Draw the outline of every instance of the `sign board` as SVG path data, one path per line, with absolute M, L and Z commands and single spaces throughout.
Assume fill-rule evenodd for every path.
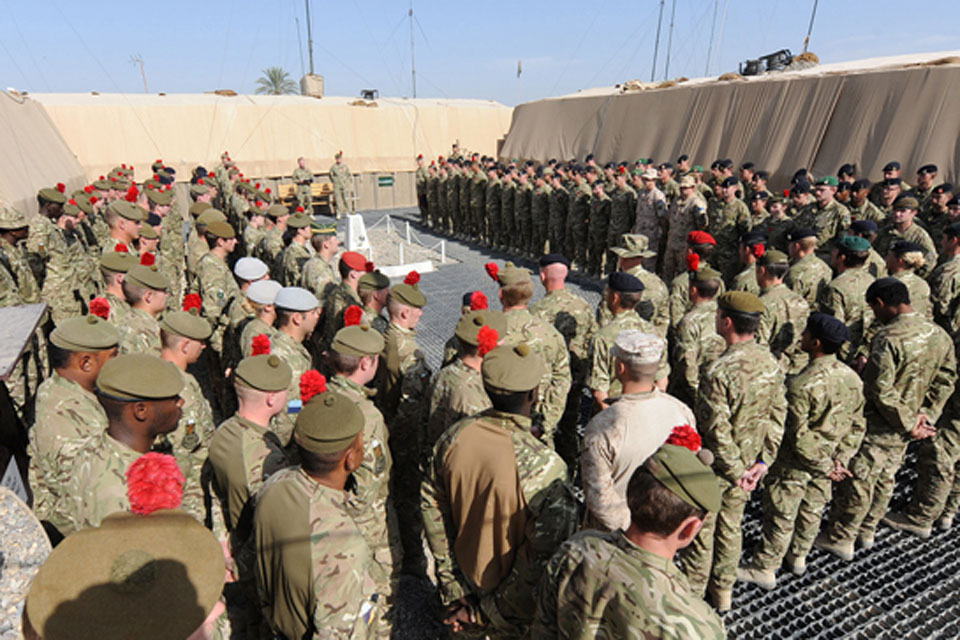
M 7 307 L 0 309 L 0 380 L 6 380 L 13 370 L 30 341 L 35 330 L 44 316 L 47 306 L 44 302 L 27 305 Z
M 354 214 L 347 214 L 347 251 L 358 251 L 369 250 L 371 247 L 363 219 L 360 215 Z
M 378 176 L 377 181 L 378 179 L 378 187 L 390 187 L 394 186 L 394 178 L 391 174 L 390 176 Z

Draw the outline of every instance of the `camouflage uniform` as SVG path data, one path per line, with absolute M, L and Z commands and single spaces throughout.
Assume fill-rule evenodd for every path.
M 390 322 L 385 318 L 383 314 L 367 306 L 363 306 L 363 314 L 360 322 L 369 326 L 382 334 L 385 334 Z
M 952 336 L 956 336 L 960 328 L 960 255 L 949 259 L 935 269 L 930 278 L 931 298 L 933 319 Z
M 769 466 L 774 462 L 782 437 L 787 406 L 784 389 L 784 376 L 778 364 L 766 347 L 750 340 L 728 346 L 723 355 L 708 366 L 702 374 L 695 411 L 703 439 L 703 446 L 715 455 L 714 467 L 722 493 L 722 505 L 719 512 L 708 514 L 703 527 L 692 544 L 681 552 L 680 563 L 695 590 L 702 593 L 708 581 L 721 590 L 732 589 L 741 552 L 743 512 L 750 495 L 735 484 L 754 463 L 762 462 Z
M 857 208 L 851 200 L 848 211 L 849 210 L 852 220 L 871 220 L 880 225 L 884 224 L 887 220 L 887 215 L 869 199 L 865 199 L 863 204 Z
M 298 286 L 301 280 L 303 266 L 311 257 L 311 249 L 305 244 L 293 241 L 283 251 L 280 262 L 281 266 L 280 273 L 273 277 L 286 286 Z
M 700 371 L 719 357 L 726 350 L 726 344 L 716 331 L 716 320 L 718 305 L 715 300 L 708 300 L 700 303 L 687 312 L 677 326 L 672 363 L 673 363 L 672 393 L 682 400 L 693 406 L 696 400 L 699 386 Z
M 756 264 L 750 264 L 743 268 L 732 280 L 730 288 L 731 291 L 746 291 L 758 296 L 760 295 L 760 287 L 756 277 Z
M 185 249 L 182 231 L 184 220 L 177 207 L 173 205 L 163 218 L 160 233 L 160 253 L 163 272 L 169 286 L 172 301 L 178 309 L 186 286 L 185 267 Z
M 807 302 L 811 309 L 817 309 L 820 297 L 832 279 L 832 271 L 830 267 L 813 253 L 793 262 L 784 278 L 784 282 L 790 289 L 804 298 Z
M 244 298 L 228 265 L 216 255 L 208 251 L 198 262 L 197 278 L 192 290 L 201 296 L 203 305 L 201 314 L 211 325 L 213 332 L 209 340 L 209 345 L 218 356 L 222 351 L 222 341 L 224 332 L 230 321 L 232 307 L 239 306 Z
M 532 235 L 532 204 L 534 188 L 530 181 L 525 184 L 519 185 L 514 200 L 514 214 L 516 225 L 517 234 L 514 240 L 517 250 L 522 253 L 526 252 L 530 252 L 533 238 Z
M 924 279 L 920 277 L 912 270 L 906 269 L 890 276 L 904 283 L 908 290 L 911 305 L 916 312 L 929 320 L 933 320 L 933 310 L 931 302 L 931 291 L 930 287 Z
M 303 264 L 299 286 L 309 290 L 323 303 L 334 289 L 340 284 L 340 276 L 337 268 L 319 254 L 316 254 Z
M 502 230 L 500 222 L 501 220 L 501 194 L 503 190 L 503 184 L 499 176 L 492 179 L 488 179 L 485 184 L 484 204 L 485 208 L 485 216 L 482 227 L 483 238 L 486 244 L 490 246 L 498 246 Z
M 292 369 L 292 377 L 287 392 L 288 403 L 300 400 L 299 378 L 312 367 L 312 359 L 309 352 L 303 344 L 295 340 L 288 334 L 281 330 L 277 330 L 271 338 L 271 353 L 275 354 L 285 361 Z M 270 427 L 279 437 L 285 447 L 290 441 L 296 417 L 296 415 L 283 412 L 273 417 Z
M 805 299 L 781 283 L 764 290 L 761 297 L 766 309 L 761 316 L 757 334 L 758 343 L 767 345 L 778 360 L 785 375 L 790 376 L 799 373 L 807 364 L 808 356 L 800 347 L 800 338 L 806 326 L 811 309 Z
M 531 434 L 532 425 L 529 418 L 490 409 L 478 415 L 462 420 L 448 429 L 437 443 L 422 486 L 422 503 L 424 526 L 435 562 L 442 603 L 449 604 L 470 593 L 477 598 L 486 633 L 498 638 L 519 637 L 532 618 L 534 610 L 533 590 L 549 558 L 576 527 L 576 502 L 567 481 L 567 468 L 558 455 Z M 465 538 L 484 543 L 492 536 L 499 541 L 502 534 L 504 538 L 486 567 Z M 487 477 L 510 477 L 507 465 L 515 470 L 511 480 L 486 487 Z M 499 515 L 507 516 L 515 524 L 506 531 L 498 531 Z M 476 501 L 464 494 L 476 490 Z
M 634 471 L 666 441 L 675 427 L 686 425 L 697 428 L 693 412 L 684 404 L 672 396 L 655 388 L 651 391 L 621 396 L 613 405 L 594 416 L 586 426 L 582 456 L 582 478 L 587 510 L 585 519 L 586 527 L 609 531 L 630 528 L 630 512 L 627 502 L 627 486 Z
M 618 256 L 608 249 L 620 245 L 622 235 L 629 233 L 633 224 L 637 200 L 637 193 L 629 186 L 625 185 L 614 190 L 611 198 L 610 213 L 610 219 L 607 232 L 606 246 L 608 247 L 606 272 L 610 273 L 617 268 Z
M 339 164 L 335 163 L 329 168 L 329 175 L 334 187 L 334 192 L 333 196 L 337 217 L 341 217 L 343 213 L 354 213 L 354 207 L 352 198 L 350 197 L 352 189 L 352 175 L 346 164 L 342 163 Z
M 518 309 L 505 312 L 506 329 L 501 339 L 502 345 L 512 345 L 524 342 L 541 357 L 545 366 L 544 375 L 540 382 L 538 404 L 534 407 L 535 421 L 541 426 L 543 441 L 552 445 L 558 424 L 563 415 L 572 382 L 569 355 L 563 336 L 555 328 L 526 309 Z
M 828 259 L 835 245 L 835 241 L 844 234 L 851 224 L 851 216 L 849 210 L 842 204 L 833 199 L 826 206 L 822 207 L 814 201 L 801 210 L 794 220 L 798 228 L 810 228 L 817 232 L 817 246 L 815 252 L 819 257 Z
M 609 399 L 620 396 L 621 382 L 615 377 L 614 358 L 610 351 L 620 331 L 635 330 L 658 335 L 663 338 L 652 324 L 640 317 L 635 310 L 626 310 L 615 316 L 611 322 L 597 332 L 590 343 L 589 354 L 591 368 L 585 385 L 594 391 L 607 392 Z M 668 377 L 670 370 L 665 349 L 654 380 L 661 380 Z
M 668 232 L 662 271 L 663 279 L 668 283 L 687 268 L 684 262 L 687 235 L 694 230 L 704 230 L 708 227 L 707 216 L 707 203 L 695 192 L 690 198 L 684 201 L 677 200 L 671 205 L 668 215 Z
M 517 225 L 514 210 L 515 201 L 518 195 L 518 186 L 516 182 L 511 180 L 511 181 L 502 185 L 501 190 L 501 205 L 499 223 L 495 232 L 498 239 L 497 246 L 506 249 L 515 249 L 517 231 Z
M 828 474 L 833 471 L 835 461 L 847 466 L 859 447 L 865 430 L 863 411 L 863 385 L 856 373 L 832 355 L 824 355 L 812 361 L 788 383 L 785 437 L 769 476 L 765 481 L 763 535 L 761 547 L 754 555 L 754 565 L 764 570 L 778 569 L 787 552 L 793 560 L 804 560 L 809 553 L 820 527 L 823 511 L 831 499 L 832 485 Z
M 324 324 L 320 346 L 321 351 L 328 349 L 337 331 L 344 326 L 343 313 L 347 307 L 354 305 L 362 308 L 363 304 L 356 290 L 345 282 L 340 282 L 338 286 L 329 294 L 323 302 L 323 312 L 321 318 Z
M 424 453 L 432 451 L 432 447 L 449 427 L 460 420 L 477 414 L 491 407 L 491 403 L 484 388 L 480 372 L 464 363 L 457 357 L 448 365 L 442 368 L 434 378 L 429 394 L 424 443 Z
M 47 368 L 45 342 L 42 336 L 42 331 L 38 329 L 21 358 L 17 361 L 8 378 L 3 381 L 21 419 L 28 423 L 33 421 L 30 412 L 34 398 L 44 372 Z M 0 237 L 0 308 L 19 305 L 40 303 L 40 290 L 26 257 L 21 247 L 14 247 Z
M 485 175 L 482 171 L 478 171 L 472 178 L 470 184 L 470 197 L 471 227 L 474 239 L 480 241 L 486 237 L 484 226 L 485 205 L 486 187 L 487 179 Z
M 567 217 L 570 205 L 570 194 L 564 187 L 552 189 L 549 196 L 547 233 L 549 244 L 549 252 L 566 255 L 570 260 L 570 251 L 566 244 Z
M 252 342 L 254 337 L 261 334 L 267 335 L 273 345 L 274 337 L 277 331 L 273 326 L 267 324 L 259 318 L 255 317 L 243 326 L 240 337 L 240 349 L 243 359 L 252 355 Z
M 875 278 L 887 277 L 887 272 L 886 263 L 883 257 L 878 254 L 875 249 L 871 247 L 869 251 L 866 263 L 866 267 Z
M 565 255 L 581 269 L 587 267 L 588 229 L 589 225 L 588 221 L 591 217 L 592 211 L 592 194 L 589 186 L 585 181 L 573 189 L 569 198 L 569 207 L 565 234 L 567 239 L 565 245 L 567 251 Z
M 161 351 L 160 328 L 159 324 L 155 318 L 145 311 L 131 306 L 129 315 L 124 319 L 123 325 L 118 327 L 124 332 L 119 347 L 120 354 L 135 353 L 144 353 L 159 356 Z
M 312 203 L 312 185 L 314 178 L 312 172 L 305 168 L 298 167 L 293 172 L 292 179 L 296 185 L 296 196 L 298 204 L 302 207 L 309 213 L 311 213 Z M 300 184 L 304 182 L 308 182 L 308 184 Z
M 832 280 L 823 290 L 819 300 L 819 311 L 832 315 L 847 325 L 852 339 L 839 350 L 838 357 L 845 361 L 853 359 L 860 349 L 864 333 L 873 320 L 873 312 L 867 304 L 865 295 L 868 288 L 875 278 L 863 267 L 857 267 L 845 271 Z
M 621 532 L 607 533 L 584 531 L 566 541 L 550 561 L 538 589 L 536 614 L 532 629 L 533 638 L 696 638 L 700 640 L 719 640 L 726 638 L 723 623 L 715 611 L 692 590 L 688 581 L 671 560 L 636 546 Z
M 39 519 L 48 521 L 62 531 L 66 524 L 59 508 L 60 502 L 64 497 L 61 493 L 73 469 L 60 454 L 65 441 L 94 435 L 106 430 L 108 426 L 107 416 L 95 395 L 74 382 L 54 371 L 38 388 L 36 404 L 36 422 L 29 432 L 29 483 L 33 491 L 33 509 Z
M 265 232 L 259 245 L 256 254 L 261 260 L 267 264 L 271 274 L 278 274 L 281 268 L 280 259 L 282 253 L 284 249 L 284 231 L 276 226 Z
M 264 614 L 273 629 L 288 638 L 322 637 L 337 638 L 389 637 L 389 624 L 383 619 L 387 598 L 378 591 L 380 580 L 373 554 L 353 517 L 349 493 L 323 486 L 298 467 L 281 470 L 266 482 L 260 493 L 254 518 L 257 559 L 256 579 Z
M 210 406 L 194 376 L 185 371 L 180 371 L 185 384 L 179 396 L 183 399 L 182 416 L 175 430 L 158 439 L 157 449 L 163 450 L 165 441 L 171 449 L 186 480 L 184 490 L 181 508 L 201 522 L 206 518 L 206 512 L 201 477 L 201 472 L 208 455 L 208 448 L 216 428 Z
M 960 395 L 955 391 L 946 405 L 935 436 L 921 442 L 918 449 L 916 466 L 917 478 L 910 502 L 904 511 L 908 518 L 915 524 L 922 527 L 930 527 L 936 519 L 952 520 L 960 507 L 960 493 L 958 467 L 960 460 Z
M 692 303 L 689 298 L 690 276 L 690 272 L 685 271 L 674 278 L 670 285 L 668 301 L 670 322 L 670 327 L 675 330 L 685 314 L 693 308 Z M 718 296 L 725 291 L 725 285 L 721 280 L 717 295 Z
M 644 286 L 642 298 L 635 309 L 641 317 L 654 325 L 659 336 L 666 336 L 669 328 L 669 291 L 663 280 L 654 273 L 645 269 L 642 264 L 638 264 L 624 272 L 635 277 L 642 282 Z M 601 304 L 599 311 L 599 324 L 602 328 L 612 320 L 612 314 L 606 306 Z
M 648 238 L 649 246 L 654 250 L 658 249 L 662 227 L 667 223 L 668 205 L 665 195 L 657 187 L 650 190 L 641 190 L 636 196 L 636 209 L 633 227 L 633 233 L 643 234 Z M 655 270 L 655 258 L 646 258 L 645 265 L 648 270 Z
M 750 229 L 750 213 L 746 204 L 737 198 L 728 203 L 717 200 L 708 211 L 709 221 L 708 231 L 713 236 L 717 243 L 715 252 L 711 255 L 711 263 L 715 263 L 717 268 L 726 278 L 733 275 L 738 263 L 737 255 L 739 238 Z
M 873 246 L 881 256 L 885 257 L 889 249 L 899 240 L 904 240 L 918 244 L 923 248 L 926 262 L 924 266 L 916 270 L 918 275 L 925 278 L 931 273 L 938 263 L 938 255 L 935 245 L 927 232 L 918 223 L 914 222 L 901 233 L 891 222 L 882 228 Z
M 932 424 L 937 421 L 946 402 L 953 391 L 956 380 L 956 361 L 951 339 L 941 328 L 913 312 L 899 315 L 881 328 L 872 342 L 869 357 L 863 373 L 867 431 L 862 445 L 849 466 L 853 476 L 840 485 L 834 503 L 832 525 L 826 535 L 831 542 L 852 543 L 857 536 L 871 540 L 877 525 L 885 513 L 895 486 L 895 475 L 902 464 L 917 415 L 923 412 Z
M 549 184 L 545 184 L 537 188 L 532 198 L 531 216 L 532 218 L 532 235 L 531 244 L 529 250 L 532 255 L 539 256 L 543 254 L 545 245 L 548 238 L 548 225 L 549 207 L 551 196 L 553 189 Z

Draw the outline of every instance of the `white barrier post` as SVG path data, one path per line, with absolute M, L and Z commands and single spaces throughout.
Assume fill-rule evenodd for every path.
M 404 245 L 402 244 L 398 244 L 399 256 L 399 263 L 401 264 L 405 264 L 404 255 Z
M 410 225 L 409 221 L 405 221 L 405 231 L 406 241 L 411 244 L 411 236 Z
M 441 258 L 440 263 L 443 264 L 445 263 L 446 259 L 445 244 L 445 240 L 441 240 L 440 247 Z

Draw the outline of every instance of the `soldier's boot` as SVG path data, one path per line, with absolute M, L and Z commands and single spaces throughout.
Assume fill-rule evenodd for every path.
M 886 514 L 881 521 L 889 527 L 910 533 L 923 539 L 928 539 L 931 535 L 933 529 L 929 526 L 922 526 L 917 524 L 908 516 L 900 512 L 891 511 Z
M 798 576 L 806 574 L 806 557 L 796 557 L 790 554 L 784 557 L 784 567 L 793 574 Z
M 731 610 L 732 606 L 732 589 L 722 588 L 716 587 L 710 583 L 707 590 L 709 598 L 717 611 L 723 613 Z
M 765 569 L 749 566 L 745 567 L 739 567 L 737 570 L 737 580 L 755 584 L 766 590 L 773 590 L 776 586 L 776 577 L 775 572 L 771 569 Z
M 935 524 L 939 530 L 949 530 L 954 522 L 955 514 L 945 514 L 938 518 Z
M 861 531 L 857 537 L 857 542 L 862 549 L 868 550 L 873 548 L 875 544 L 875 532 L 871 531 Z
M 847 562 L 852 561 L 854 557 L 854 546 L 853 542 L 834 542 L 824 533 L 820 533 L 814 541 L 814 546 L 819 549 L 823 550 Z

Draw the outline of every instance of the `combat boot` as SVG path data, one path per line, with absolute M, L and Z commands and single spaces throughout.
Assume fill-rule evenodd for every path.
M 872 531 L 871 533 L 860 533 L 857 538 L 857 542 L 862 549 L 868 550 L 873 548 L 875 544 L 875 535 Z
M 806 571 L 806 557 L 796 557 L 789 554 L 784 558 L 784 567 L 793 574 L 798 576 L 803 575 Z
M 718 588 L 711 584 L 709 585 L 707 590 L 709 598 L 718 612 L 723 613 L 731 610 L 732 606 L 732 589 L 726 589 Z
M 739 567 L 737 571 L 737 579 L 741 581 L 755 584 L 767 590 L 773 590 L 776 586 L 776 576 L 774 571 L 749 566 L 747 567 Z
M 880 521 L 888 526 L 917 536 L 923 539 L 928 539 L 931 535 L 933 529 L 929 526 L 925 527 L 918 525 L 914 522 L 906 515 L 900 512 L 890 511 Z
M 854 546 L 852 542 L 844 543 L 833 543 L 826 534 L 820 533 L 814 541 L 814 546 L 831 554 L 847 562 L 852 561 L 854 557 Z
M 948 515 L 943 515 L 936 521 L 936 525 L 938 529 L 944 530 L 948 530 L 951 528 L 954 521 L 954 514 Z

